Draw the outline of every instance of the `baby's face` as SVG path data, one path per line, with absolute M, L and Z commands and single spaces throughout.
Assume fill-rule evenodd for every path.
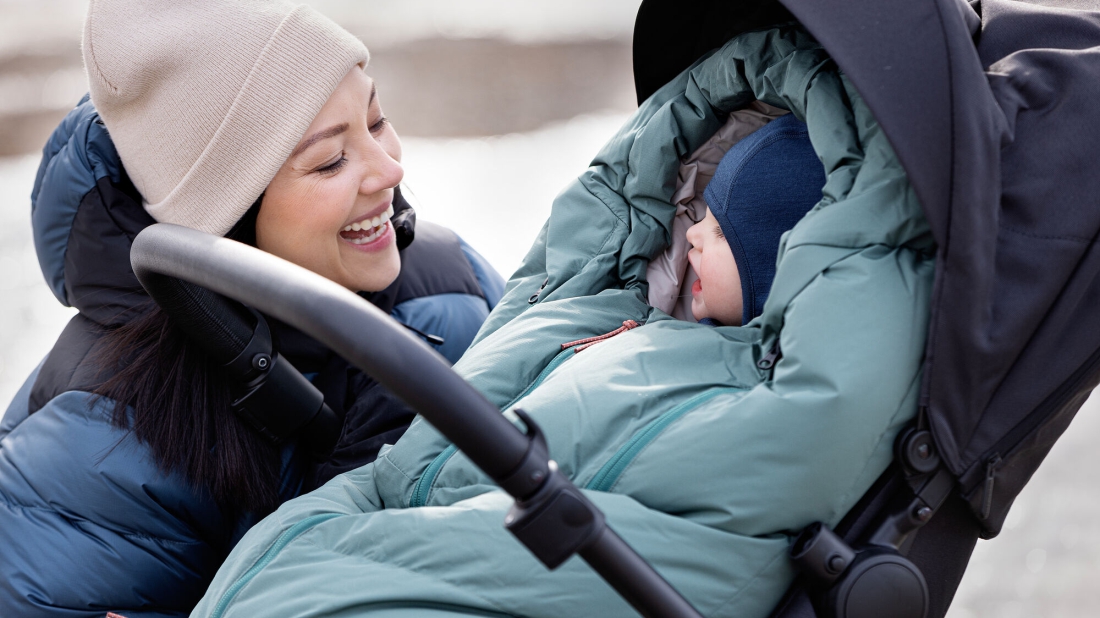
M 711 318 L 726 326 L 740 325 L 743 313 L 743 299 L 739 273 L 734 256 L 717 220 L 708 209 L 705 217 L 687 231 L 687 240 L 693 245 L 688 254 L 688 260 L 699 278 L 692 287 L 692 312 L 695 319 Z

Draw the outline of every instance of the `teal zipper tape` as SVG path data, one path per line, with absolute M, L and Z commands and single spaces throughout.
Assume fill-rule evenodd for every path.
M 610 458 L 584 488 L 604 492 L 610 491 L 620 476 L 639 453 L 659 435 L 667 427 L 690 411 L 714 397 L 724 392 L 731 392 L 736 389 L 721 388 L 708 390 L 693 397 L 657 417 L 631 438 Z
M 295 538 L 315 526 L 323 522 L 341 515 L 337 513 L 327 513 L 308 517 L 298 522 L 282 533 L 273 544 L 250 569 L 243 574 L 224 594 L 211 614 L 211 618 L 221 618 L 226 610 L 229 604 L 240 590 L 258 575 L 260 571 L 273 561 L 278 553 Z

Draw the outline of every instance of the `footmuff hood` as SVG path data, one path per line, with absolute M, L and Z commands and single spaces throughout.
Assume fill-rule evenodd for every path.
M 1005 0 L 788 0 L 776 1 L 645 0 L 640 8 L 634 35 L 635 80 L 640 102 L 702 54 L 740 32 L 796 19 L 819 41 L 860 94 L 895 151 L 914 188 L 937 243 L 937 271 L 922 393 L 922 422 L 932 429 L 939 451 L 988 537 L 997 534 L 1013 501 L 1100 378 L 1100 252 L 1095 250 L 1100 224 L 1100 176 L 1092 167 L 1100 152 L 1100 12 L 1094 3 L 1071 0 L 1038 4 Z

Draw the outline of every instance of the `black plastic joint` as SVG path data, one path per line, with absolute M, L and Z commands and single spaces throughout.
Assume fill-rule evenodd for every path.
M 505 518 L 505 527 L 541 561 L 552 570 L 595 540 L 605 527 L 604 515 L 577 487 L 559 472 L 555 463 L 550 459 L 545 437 L 538 425 L 526 412 L 516 409 L 516 414 L 524 423 L 529 446 L 519 466 L 498 484 L 517 500 Z
M 233 409 L 250 420 L 258 431 L 277 445 L 297 435 L 323 408 L 323 395 L 287 360 L 277 353 L 269 358 L 268 369 L 245 388 L 231 404 Z
M 240 384 L 236 390 L 231 406 L 233 411 L 269 442 L 279 446 L 292 439 L 297 439 L 306 452 L 317 459 L 327 456 L 336 442 L 342 429 L 343 419 L 324 403 L 323 394 L 275 350 L 271 331 L 264 317 L 257 311 L 250 309 L 256 320 L 252 336 L 246 346 L 235 358 L 224 365 L 226 371 L 232 379 Z
M 544 435 L 535 421 L 523 410 L 516 409 L 515 413 L 524 423 L 528 440 L 528 448 L 523 458 L 517 467 L 506 477 L 499 481 L 499 485 L 518 501 L 526 500 L 537 492 L 550 475 L 550 460 L 548 447 Z
M 822 523 L 817 522 L 805 528 L 793 541 L 790 550 L 790 556 L 800 570 L 813 580 L 815 586 L 824 587 L 832 584 L 854 561 L 856 553 L 847 543 Z
M 267 372 L 272 367 L 272 358 L 275 354 L 273 340 L 270 329 L 265 319 L 256 311 L 250 310 L 257 321 L 250 339 L 243 350 L 233 359 L 224 365 L 230 376 L 236 381 L 248 383 L 255 380 Z
M 931 432 L 927 430 L 920 430 L 912 427 L 903 431 L 899 436 L 895 445 L 895 455 L 899 462 L 912 474 L 928 474 L 933 472 L 940 466 L 941 460 L 935 445 Z
M 855 551 L 841 538 L 821 523 L 814 523 L 807 527 L 792 543 L 790 554 L 800 571 L 808 578 L 816 615 L 822 618 L 926 618 L 929 602 L 927 583 L 918 567 L 891 547 L 869 546 Z
M 550 474 L 540 489 L 529 500 L 516 502 L 505 518 L 505 526 L 521 542 L 549 569 L 554 569 L 576 553 L 595 541 L 605 527 L 604 515 L 581 491 L 552 466 Z

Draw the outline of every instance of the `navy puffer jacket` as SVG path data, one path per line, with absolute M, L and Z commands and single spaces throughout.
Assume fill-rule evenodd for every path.
M 109 422 L 113 401 L 94 398 L 88 391 L 104 377 L 94 363 L 94 346 L 106 328 L 124 324 L 147 299 L 129 267 L 129 250 L 135 234 L 153 221 L 144 209 L 93 106 L 86 99 L 66 117 L 47 143 L 32 195 L 34 239 L 45 278 L 60 302 L 79 309 L 48 356 L 25 382 L 0 421 L 0 617 L 100 617 L 112 610 L 131 618 L 187 615 L 234 544 L 257 519 L 254 515 L 233 515 L 220 508 L 209 495 L 188 485 L 180 475 L 160 472 L 146 446 Z M 448 229 L 421 222 L 415 228 L 415 241 L 402 251 L 402 271 L 397 283 L 367 298 L 405 324 L 446 339 L 439 351 L 453 362 L 461 355 L 502 293 L 503 281 L 487 262 Z M 396 441 L 414 415 L 371 380 L 301 333 L 282 327 L 280 349 L 299 370 L 313 378 L 330 404 L 347 412 L 357 461 L 373 458 L 383 443 Z M 282 497 L 288 499 L 339 470 L 308 471 L 288 447 L 285 458 Z

